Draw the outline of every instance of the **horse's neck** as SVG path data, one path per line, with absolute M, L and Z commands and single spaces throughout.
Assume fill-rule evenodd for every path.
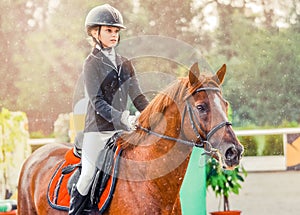
M 123 172 L 128 180 L 140 181 L 149 185 L 146 185 L 161 192 L 165 192 L 164 198 L 169 202 L 171 201 L 175 201 L 179 191 L 186 171 L 192 148 L 177 142 L 158 137 L 154 135 L 148 134 L 138 145 L 130 150 L 125 150 L 123 153 L 126 160 L 123 164 Z M 152 131 L 170 136 L 175 138 L 179 138 L 180 129 L 180 119 L 177 119 L 177 117 L 172 117 L 165 117 Z

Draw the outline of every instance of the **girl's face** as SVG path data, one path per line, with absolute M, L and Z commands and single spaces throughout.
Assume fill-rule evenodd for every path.
M 100 34 L 98 35 L 98 28 L 93 29 L 91 33 L 96 39 L 97 37 L 98 36 L 99 41 L 101 41 L 103 47 L 106 48 L 113 47 L 117 45 L 118 44 L 119 34 L 120 28 L 112 26 L 101 26 Z

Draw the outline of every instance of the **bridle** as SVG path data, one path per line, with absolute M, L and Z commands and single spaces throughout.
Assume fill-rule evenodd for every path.
M 188 99 L 186 99 L 185 102 L 186 103 L 184 109 L 182 116 L 181 124 L 181 128 L 183 128 L 184 121 L 186 113 L 188 114 L 191 126 L 198 140 L 194 141 L 186 140 L 176 138 L 158 133 L 151 130 L 138 125 L 135 127 L 151 135 L 153 135 L 163 139 L 169 140 L 184 144 L 193 147 L 203 148 L 205 152 L 204 153 L 212 156 L 212 155 L 216 154 L 218 150 L 213 147 L 209 141 L 212 136 L 220 129 L 225 126 L 228 126 L 233 124 L 229 121 L 225 121 L 220 123 L 214 127 L 207 133 L 205 133 L 199 121 L 195 115 L 195 113 Z M 217 87 L 202 87 L 197 89 L 190 95 L 194 95 L 196 93 L 203 91 L 213 91 L 220 92 L 220 89 Z M 199 132 L 197 128 L 198 127 L 205 136 L 203 137 Z M 185 136 L 183 132 L 183 129 L 181 133 Z

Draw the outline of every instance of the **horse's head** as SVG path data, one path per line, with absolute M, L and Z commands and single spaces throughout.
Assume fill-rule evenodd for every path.
M 205 151 L 212 156 L 218 159 L 224 168 L 232 168 L 239 164 L 243 151 L 243 147 L 238 140 L 232 128 L 231 124 L 228 120 L 227 111 L 228 113 L 228 102 L 222 97 L 222 93 L 220 87 L 224 79 L 226 71 L 226 67 L 224 64 L 214 76 L 209 77 L 202 75 L 200 77 L 200 73 L 197 62 L 191 68 L 189 72 L 189 86 L 188 88 L 189 92 L 186 101 L 183 121 L 184 125 L 182 129 L 186 137 L 204 147 Z

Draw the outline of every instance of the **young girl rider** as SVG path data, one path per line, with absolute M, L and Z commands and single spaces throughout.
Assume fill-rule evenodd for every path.
M 132 64 L 130 61 L 116 53 L 115 46 L 120 42 L 120 30 L 125 29 L 122 16 L 118 10 L 107 4 L 93 8 L 88 14 L 85 21 L 85 25 L 87 33 L 92 39 L 94 43 L 94 47 L 92 51 L 86 59 L 83 67 L 83 71 L 85 87 L 88 97 L 88 104 L 85 124 L 81 158 L 82 166 L 81 174 L 77 183 L 73 185 L 71 194 L 69 215 L 81 214 L 86 202 L 86 197 L 90 189 L 96 170 L 96 161 L 100 152 L 104 147 L 107 140 L 118 130 L 129 130 L 132 126 L 128 119 L 130 111 L 126 110 L 128 96 L 131 99 L 138 111 L 142 111 L 149 104 L 146 98 L 142 93 Z

